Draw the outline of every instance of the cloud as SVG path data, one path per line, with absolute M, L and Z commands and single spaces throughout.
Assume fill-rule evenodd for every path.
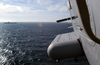
M 48 11 L 54 11 L 59 9 L 60 5 L 58 3 L 57 5 L 53 5 L 49 7 L 48 6 Z
M 29 5 L 31 1 L 32 2 L 31 0 L 27 0 L 27 2 Z
M 5 5 L 4 3 L 0 2 L 0 13 L 11 13 L 15 12 L 24 13 L 33 13 L 46 12 L 44 10 L 38 9 L 33 9 L 33 7 L 25 7 L 27 6 L 23 7 L 25 6 L 20 6 L 7 4 Z
M 48 11 L 57 11 L 62 12 L 67 11 L 67 6 L 62 6 L 62 4 L 55 4 L 57 5 L 53 5 L 47 8 Z
M 53 2 L 50 0 L 37 0 L 37 3 L 40 5 L 48 5 Z
M 0 11 L 2 13 L 4 12 L 4 13 L 8 13 L 8 12 L 24 12 L 24 13 L 26 12 L 27 13 L 27 12 L 33 12 L 33 13 L 37 13 L 37 12 L 46 12 L 46 11 L 49 12 L 49 11 L 59 11 L 59 12 L 64 12 L 64 11 L 67 11 L 67 6 L 64 6 L 64 3 L 62 2 L 61 3 L 56 3 L 55 5 L 52 0 L 34 0 L 32 1 L 32 0 L 26 0 L 27 3 L 30 4 L 30 5 L 28 5 L 26 4 L 26 5 L 25 4 L 23 5 L 18 6 L 18 5 L 14 5 L 15 4 L 11 5 L 11 4 L 4 4 L 4 3 L 0 2 Z M 19 0 L 24 2 L 24 0 Z M 5 1 L 8 1 L 8 0 L 5 0 Z M 56 1 L 54 1 L 55 3 Z M 18 0 L 15 0 L 18 1 Z M 10 0 L 9 1 L 10 1 Z M 35 4 L 35 5 L 34 5 Z M 31 6 L 30 6 L 31 5 Z
M 23 9 L 21 7 L 17 6 L 15 7 L 21 12 L 23 12 Z
M 5 2 L 1 1 L 0 4 L 0 19 L 1 17 L 0 21 L 3 20 L 1 21 L 5 20 L 4 21 L 10 20 L 8 21 L 29 21 L 27 20 L 34 21 L 55 21 L 57 19 L 65 17 L 67 14 L 65 14 L 66 12 L 64 11 L 67 11 L 67 6 L 63 2 L 59 2 L 63 0 L 60 0 L 58 3 L 58 0 L 8 0 L 13 2 L 14 3 Z M 54 11 L 58 11 L 59 12 L 54 12 Z M 6 0 L 4 1 L 9 1 L 7 0 Z
M 0 2 L 0 13 L 4 13 L 13 12 L 23 12 L 22 8 L 20 6 L 10 5 L 8 4 L 4 5 L 4 3 Z
M 69 9 L 65 6 L 64 6 L 58 10 L 61 12 L 66 11 Z

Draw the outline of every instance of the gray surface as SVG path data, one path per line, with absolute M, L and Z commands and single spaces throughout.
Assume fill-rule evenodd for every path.
M 79 38 L 74 32 L 72 32 L 70 33 L 60 34 L 56 36 L 56 38 L 52 41 L 55 42 L 64 42 L 70 40 L 75 40 Z
M 89 22 L 85 20 L 87 20 L 86 12 L 85 14 L 84 12 L 87 10 L 85 9 L 81 10 L 81 14 L 77 6 L 77 3 L 74 2 L 78 1 L 80 5 L 82 3 L 84 3 L 81 1 L 87 1 L 87 4 L 85 6 L 87 6 L 89 11 L 88 15 L 89 13 L 89 15 L 92 32 L 94 33 L 94 35 L 100 39 L 100 0 L 70 0 L 71 2 L 72 9 L 70 11 L 71 18 L 73 16 L 78 16 L 78 18 L 76 19 L 72 19 L 72 22 L 74 30 L 79 37 L 80 42 L 81 40 L 82 46 L 83 48 L 87 58 L 90 64 L 91 65 L 100 65 L 100 44 L 95 43 L 92 39 L 89 38 L 89 34 L 87 35 L 88 34 L 84 33 L 88 31 L 88 33 L 90 29 L 86 28 L 88 30 L 86 31 L 85 31 L 82 23 L 84 19 L 84 22 Z M 75 47 L 75 45 L 74 45 L 75 43 L 77 47 L 77 45 L 77 42 L 78 44 L 77 39 L 78 39 L 76 35 L 75 36 L 73 32 L 72 34 L 70 33 L 66 34 L 62 34 L 57 36 L 54 41 L 53 41 L 48 49 L 49 49 L 48 53 L 51 58 L 56 59 L 54 58 L 58 58 L 58 60 L 60 56 L 60 59 L 64 57 L 65 58 L 66 56 L 66 58 L 70 57 L 74 57 L 72 56 L 76 54 L 72 53 L 75 52 L 78 48 L 76 47 L 76 48 Z M 62 53 L 62 50 L 60 53 L 59 50 L 61 50 L 61 49 L 65 51 L 63 52 L 67 52 L 65 53 L 63 53 L 66 54 L 65 56 L 63 55 L 58 55 L 60 54 L 64 54 Z M 57 55 L 53 55 L 53 56 L 49 54 L 50 53 L 54 53 L 54 54 L 57 53 Z M 85 17 L 80 16 L 82 13 L 83 12 L 84 14 L 83 14 L 84 16 Z M 81 5 L 80 9 L 84 8 L 84 6 L 82 6 Z M 67 56 L 67 54 L 68 52 L 69 53 L 71 54 Z M 87 27 L 87 24 L 85 24 L 85 27 Z M 84 29 L 82 30 L 78 29 L 80 28 Z M 56 48 L 58 50 L 56 51 L 55 48 Z M 62 47 L 64 46 L 66 45 L 66 47 Z M 54 50 L 55 51 L 52 52 L 52 50 Z M 91 34 L 90 38 L 92 36 Z M 70 50 L 67 50 L 68 49 Z M 74 48 L 73 50 L 74 47 L 75 49 Z
M 82 56 L 83 54 L 83 52 L 79 43 L 77 39 L 78 39 L 78 37 L 73 31 L 72 33 L 62 34 L 58 35 L 50 45 L 48 48 L 47 52 L 48 54 L 51 58 L 56 60 L 69 58 Z
M 93 43 L 93 39 L 92 42 L 90 38 L 88 38 L 89 36 L 83 31 L 85 30 L 83 30 L 79 32 L 80 34 L 79 34 L 81 42 L 82 42 L 82 46 L 84 50 L 86 56 L 90 64 L 91 65 L 100 65 L 100 44 L 98 44 L 94 42 Z M 90 19 L 92 32 L 96 35 L 96 37 L 100 38 L 100 0 L 86 0 L 87 2 L 87 6 L 89 11 L 89 15 Z M 79 22 L 83 22 L 82 20 L 80 14 L 81 14 L 78 9 L 77 6 L 77 4 L 76 4 L 72 2 L 72 4 L 75 4 L 76 8 L 75 6 L 75 9 L 73 8 L 72 7 L 71 16 L 75 15 L 73 16 L 78 16 L 78 18 Z M 77 23 L 76 19 L 75 21 L 74 19 L 72 23 L 75 31 L 76 28 L 77 27 L 79 27 L 76 25 Z M 82 0 L 69 0 L 71 1 L 84 1 Z M 81 25 L 79 25 L 80 27 L 84 29 L 82 26 L 83 24 L 78 23 Z M 82 19 L 85 20 L 86 20 L 86 18 Z M 83 21 L 85 22 L 89 22 L 87 21 Z M 83 12 L 86 10 L 81 11 Z M 81 4 L 82 2 L 79 3 Z M 95 45 L 90 45 L 93 44 Z M 83 8 L 82 6 L 81 8 Z M 76 9 L 76 13 L 75 10 Z M 87 25 L 86 23 L 85 25 Z M 75 13 L 77 14 L 74 14 Z M 85 15 L 86 17 L 86 14 Z M 77 30 L 76 31 L 78 32 Z

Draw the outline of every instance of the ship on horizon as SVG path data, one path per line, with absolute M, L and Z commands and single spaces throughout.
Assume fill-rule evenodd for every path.
M 4 24 L 17 24 L 17 22 L 11 22 L 7 21 L 9 22 L 4 22 Z

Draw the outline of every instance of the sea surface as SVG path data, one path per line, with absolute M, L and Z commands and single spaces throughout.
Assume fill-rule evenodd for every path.
M 60 34 L 65 33 L 73 32 L 73 28 L 68 28 L 68 25 L 71 26 L 73 25 L 70 23 L 68 24 L 67 22 L 63 23 L 59 23 L 49 22 L 48 23 L 42 22 L 31 22 L 27 23 L 29 22 L 20 23 L 22 22 L 15 24 L 8 24 L 0 23 L 0 65 L 89 65 L 89 64 L 85 56 L 81 57 L 78 58 L 78 61 L 74 61 L 74 58 L 67 59 L 61 60 L 59 61 L 61 62 L 56 62 L 56 60 L 52 60 L 49 56 L 48 58 L 47 51 L 47 49 L 50 44 L 56 36 L 56 35 Z

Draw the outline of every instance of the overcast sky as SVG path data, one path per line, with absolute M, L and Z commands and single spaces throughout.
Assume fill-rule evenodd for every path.
M 64 18 L 69 17 L 69 11 L 67 9 L 67 0 L 0 0 L 0 22 L 9 22 L 7 21 L 14 22 L 55 22 L 56 20 Z

